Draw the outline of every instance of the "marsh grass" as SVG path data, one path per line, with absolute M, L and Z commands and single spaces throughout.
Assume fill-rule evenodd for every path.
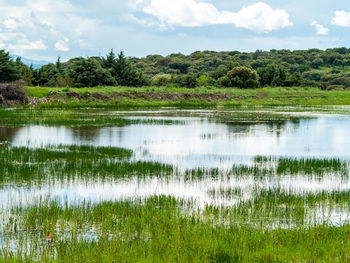
M 13 209 L 12 213 L 17 216 L 17 227 L 16 231 L 8 225 L 8 232 L 15 232 L 22 237 L 18 242 L 18 249 L 15 253 L 9 249 L 3 248 L 0 253 L 0 258 L 7 262 L 41 260 L 39 261 L 78 262 L 318 262 L 347 262 L 349 258 L 350 240 L 350 226 L 346 224 L 336 227 L 326 224 L 303 227 L 271 228 L 264 227 L 264 222 L 258 227 L 254 227 L 229 218 L 231 210 L 221 208 L 208 208 L 202 213 L 197 211 L 184 213 L 184 209 L 192 206 L 190 203 L 165 196 L 156 196 L 144 200 L 105 202 L 98 204 L 86 203 L 76 207 L 62 206 L 54 202 L 44 202 L 26 209 Z
M 145 162 L 139 161 L 133 162 L 129 161 L 133 154 L 131 150 L 108 147 L 104 147 L 82 146 L 75 145 L 71 146 L 49 146 L 43 149 L 38 148 L 18 147 L 5 146 L 0 148 L 0 184 L 5 184 L 10 185 L 17 184 L 42 185 L 49 182 L 54 182 L 78 179 L 88 181 L 93 179 L 98 180 L 104 180 L 119 179 L 135 177 L 142 178 L 156 176 L 162 176 L 171 175 L 173 171 L 173 167 L 168 165 L 155 162 Z
M 27 186 L 44 186 L 49 183 L 56 184 L 72 180 L 79 180 L 84 182 L 143 179 L 149 178 L 183 180 L 193 183 L 204 180 L 220 182 L 220 188 L 211 189 L 206 194 L 215 199 L 220 198 L 232 201 L 230 205 L 218 205 L 212 203 L 200 208 L 196 199 L 181 199 L 165 195 L 110 201 L 73 203 L 43 200 L 28 206 L 19 205 L 0 211 L 0 261 L 7 262 L 229 262 L 348 262 L 350 258 L 350 204 L 349 200 L 350 190 L 331 189 L 320 191 L 294 191 L 281 187 L 278 183 L 272 188 L 262 188 L 262 182 L 284 178 L 304 178 L 308 181 L 325 177 L 340 178 L 346 181 L 348 177 L 348 165 L 346 161 L 336 159 L 294 158 L 257 156 L 251 165 L 235 165 L 229 169 L 203 168 L 180 170 L 173 166 L 161 163 L 137 161 L 133 159 L 133 152 L 127 149 L 78 145 L 68 146 L 59 145 L 42 148 L 16 147 L 4 144 L 0 149 L 0 185 Z M 233 179 L 239 180 L 250 178 L 256 187 L 248 189 L 224 184 Z
M 112 126 L 123 126 L 140 124 L 157 125 L 183 125 L 187 123 L 181 120 L 159 119 L 151 119 L 124 118 L 112 114 L 108 112 L 91 109 L 85 109 L 84 111 L 55 109 L 47 110 L 39 110 L 31 108 L 13 109 L 0 109 L 0 126 L 6 127 L 10 126 L 35 125 L 60 126 L 60 125 L 69 126 L 101 126 L 105 127 Z
M 337 159 L 308 159 L 264 157 L 255 157 L 253 165 L 234 165 L 228 169 L 209 168 L 201 167 L 182 171 L 171 165 L 157 162 L 132 160 L 133 154 L 131 150 L 109 147 L 99 147 L 79 145 L 65 146 L 61 145 L 55 146 L 48 146 L 44 148 L 14 147 L 10 145 L 1 145 L 0 150 L 0 184 L 29 183 L 37 183 L 44 182 L 50 179 L 58 180 L 87 179 L 99 179 L 103 180 L 114 179 L 129 179 L 135 177 L 141 179 L 156 177 L 161 178 L 182 178 L 186 181 L 210 180 L 215 181 L 223 181 L 235 178 L 239 179 L 252 177 L 257 181 L 270 178 L 295 177 L 305 176 L 310 179 L 321 178 L 329 175 L 345 180 L 349 177 L 348 163 Z

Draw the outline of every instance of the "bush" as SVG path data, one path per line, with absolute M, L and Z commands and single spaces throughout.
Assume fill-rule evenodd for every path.
M 310 81 L 319 81 L 327 74 L 323 71 L 319 70 L 312 70 L 310 71 L 305 72 L 302 74 L 302 78 Z
M 74 79 L 68 76 L 69 75 L 64 76 L 60 75 L 57 78 L 57 85 L 60 87 L 72 87 L 74 84 Z
M 346 87 L 342 85 L 331 85 L 327 87 L 327 90 L 342 90 L 346 89 Z
M 159 86 L 166 86 L 171 83 L 173 82 L 173 76 L 170 74 L 159 74 L 155 76 L 154 76 L 151 81 L 152 85 Z
M 246 67 L 236 67 L 234 68 L 228 72 L 226 76 L 220 79 L 221 85 L 225 86 L 226 87 L 236 87 L 244 89 L 255 88 L 261 87 L 260 86 L 259 77 L 256 71 Z
M 209 84 L 209 76 L 205 75 L 202 75 L 196 79 L 197 85 L 201 87 L 206 86 Z

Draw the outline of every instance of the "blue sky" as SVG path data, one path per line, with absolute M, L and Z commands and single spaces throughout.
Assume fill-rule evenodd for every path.
M 164 55 L 180 52 L 186 54 L 199 50 L 228 50 L 251 51 L 258 49 L 268 50 L 285 48 L 290 49 L 326 48 L 344 46 L 349 46 L 350 38 L 350 5 L 348 0 L 321 1 L 313 0 L 268 0 L 264 1 L 242 0 L 91 0 L 0 0 L 0 48 L 28 58 L 54 61 L 59 55 L 64 59 L 80 56 L 105 55 L 112 47 L 115 51 L 124 50 L 128 56 L 142 57 L 152 53 Z

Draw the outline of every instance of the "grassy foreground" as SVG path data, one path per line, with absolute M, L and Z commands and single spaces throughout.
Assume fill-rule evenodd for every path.
M 139 88 L 117 87 L 75 88 L 57 88 L 35 87 L 25 87 L 24 89 L 28 96 L 33 99 L 33 104 L 42 107 L 60 107 L 64 108 L 95 107 L 160 107 L 164 106 L 179 107 L 198 107 L 231 106 L 279 106 L 300 105 L 304 106 L 321 105 L 350 105 L 350 92 L 343 90 L 324 91 L 317 88 L 302 87 L 265 88 L 250 90 L 206 87 L 192 89 L 165 87 L 147 87 Z
M 285 191 L 278 182 L 285 177 L 311 181 L 320 180 L 325 177 L 340 178 L 346 183 L 349 175 L 348 163 L 337 159 L 300 159 L 257 156 L 252 166 L 238 165 L 226 171 L 215 169 L 193 169 L 179 172 L 176 167 L 154 162 L 133 162 L 131 150 L 106 147 L 80 146 L 50 146 L 36 149 L 6 145 L 0 148 L 0 185 L 7 187 L 34 187 L 43 188 L 53 185 L 71 185 L 77 182 L 92 184 L 96 182 L 125 182 L 136 178 L 138 183 L 155 178 L 173 180 L 185 180 L 191 183 L 205 180 L 223 182 L 230 179 L 256 181 L 249 199 L 245 198 L 244 188 L 229 188 L 222 184 L 222 188 L 210 190 L 208 194 L 214 198 L 223 198 L 229 200 L 239 200 L 234 205 L 228 206 L 207 205 L 201 209 L 195 200 L 162 195 L 95 203 L 85 202 L 77 204 L 48 200 L 41 200 L 28 206 L 19 204 L 7 209 L 0 209 L 0 262 L 206 262 L 350 262 L 350 226 L 348 221 L 333 223 L 327 212 L 338 211 L 346 213 L 350 212 L 349 191 L 331 188 L 322 192 L 301 193 Z M 276 188 L 266 189 L 259 187 L 266 180 L 277 181 Z
M 25 209 L 13 210 L 14 214 L 24 219 L 8 226 L 8 232 L 14 234 L 19 233 L 20 238 L 19 245 L 23 250 L 17 254 L 4 249 L 0 253 L 0 259 L 6 262 L 15 262 L 20 261 L 27 262 L 37 259 L 43 262 L 196 262 L 329 262 L 348 262 L 350 258 L 350 226 L 333 227 L 328 225 L 312 226 L 305 228 L 285 229 L 281 228 L 273 229 L 254 228 L 238 224 L 233 221 L 228 225 L 217 222 L 222 216 L 208 208 L 201 217 L 195 213 L 187 215 L 182 212 L 182 208 L 187 206 L 187 204 L 165 196 L 150 197 L 143 202 L 105 202 L 97 205 L 87 204 L 77 207 L 61 207 L 55 203 L 41 203 L 36 206 Z M 230 212 L 223 208 L 222 214 Z M 23 258 L 22 253 L 26 251 L 27 256 Z M 27 234 L 31 232 L 35 234 L 31 237 Z M 27 245 L 28 238 L 32 242 Z

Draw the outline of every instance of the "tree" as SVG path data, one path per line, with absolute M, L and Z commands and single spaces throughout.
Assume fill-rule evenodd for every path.
M 43 66 L 38 70 L 35 70 L 34 73 L 34 85 L 46 86 L 53 87 L 57 85 L 56 79 L 57 79 L 59 72 L 55 64 L 51 63 L 48 64 Z
M 94 87 L 99 85 L 114 86 L 117 84 L 116 80 L 112 76 L 110 71 L 102 67 L 101 63 L 95 58 L 89 58 L 87 59 L 81 58 L 74 61 L 69 75 L 75 81 L 74 86 L 79 87 Z
M 296 72 L 288 76 L 286 80 L 285 81 L 285 85 L 290 86 L 301 86 L 303 82 L 302 79 L 302 77 L 300 72 Z
M 106 57 L 106 59 L 103 58 L 102 60 L 103 62 L 103 67 L 109 69 L 113 69 L 113 68 L 115 64 L 116 57 L 114 52 L 112 48 L 110 52 Z
M 197 85 L 197 79 L 195 75 L 187 74 L 188 75 L 184 75 L 181 79 L 180 77 L 180 85 L 187 88 L 195 88 Z
M 249 68 L 245 67 L 236 67 L 229 71 L 225 77 L 221 78 L 221 84 L 226 87 L 236 87 L 244 89 L 253 88 L 257 88 L 260 86 L 259 79 L 257 72 Z
M 209 76 L 202 74 L 204 75 L 199 76 L 196 80 L 198 86 L 202 87 L 208 85 L 209 81 Z
M 314 59 L 311 63 L 311 67 L 315 69 L 317 69 L 324 64 L 324 62 L 322 58 L 318 57 Z
M 8 52 L 3 51 L 5 50 L 0 50 L 0 82 L 9 82 L 14 81 L 20 79 L 21 75 L 21 73 L 20 69 L 16 64 L 11 58 Z
M 264 68 L 260 68 L 258 69 L 258 73 L 260 77 L 260 81 L 263 86 L 271 85 L 272 86 L 283 86 L 287 77 L 287 71 L 281 66 L 274 64 L 270 64 L 268 67 Z
M 32 64 L 30 67 L 26 67 L 22 73 L 22 78 L 26 83 L 28 86 L 32 86 L 34 81 L 35 81 L 34 78 L 34 70 Z
M 55 64 L 58 71 L 60 74 L 62 71 L 62 65 L 60 55 L 57 59 L 56 64 Z
M 146 81 L 142 73 L 135 68 L 124 55 L 123 51 L 120 52 L 117 57 L 116 57 L 112 49 L 111 52 L 107 55 L 106 59 L 103 59 L 103 67 L 109 70 L 116 81 L 118 85 L 127 86 L 140 86 L 144 85 Z
M 188 71 L 188 69 L 190 65 L 189 63 L 185 63 L 180 61 L 178 59 L 169 63 L 169 67 L 173 69 L 179 70 L 181 74 L 186 74 Z

